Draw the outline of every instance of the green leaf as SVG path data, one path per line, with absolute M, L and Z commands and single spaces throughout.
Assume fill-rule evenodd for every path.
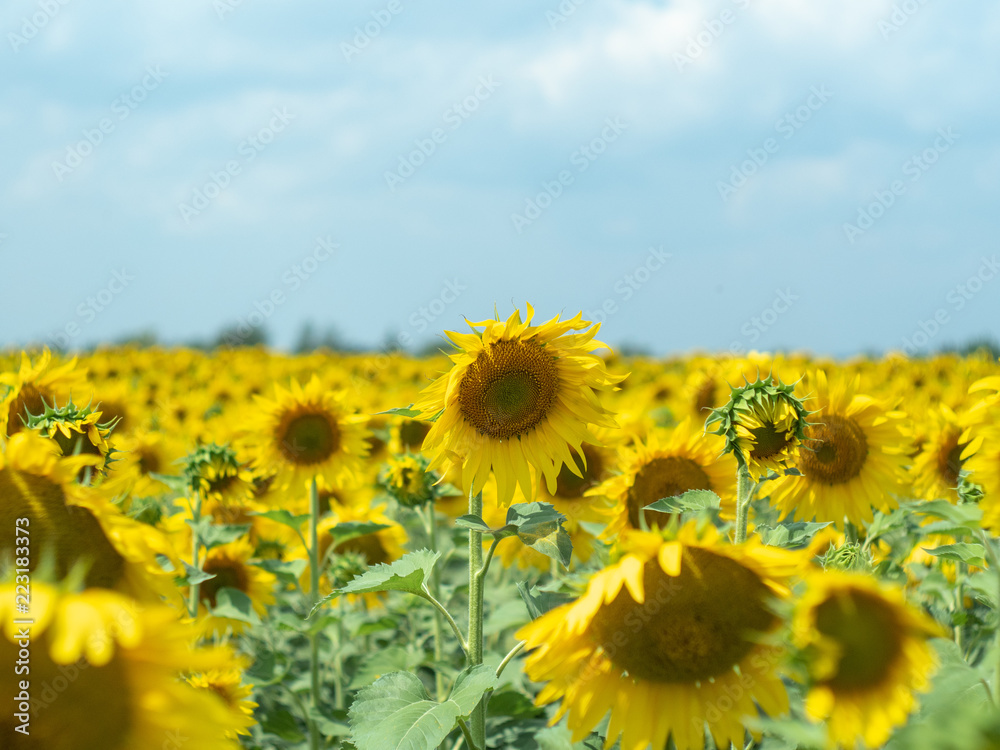
M 233 542 L 242 537 L 250 530 L 252 524 L 228 525 L 216 525 L 211 523 L 209 519 L 203 519 L 196 525 L 189 520 L 188 524 L 199 534 L 199 538 L 205 549 L 211 549 L 217 546 Z
M 376 413 L 376 415 L 389 415 L 400 416 L 410 418 L 417 418 L 423 413 L 419 410 L 412 409 L 413 403 L 408 407 L 398 407 Z
M 690 490 L 677 496 L 661 499 L 645 507 L 650 510 L 669 513 L 709 510 L 718 510 L 721 506 L 721 500 L 717 494 L 709 490 Z
M 458 718 L 470 714 L 488 690 L 493 689 L 498 682 L 493 667 L 478 665 L 464 671 L 459 677 L 449 699 L 440 704 L 431 700 L 419 678 L 408 672 L 395 672 L 383 676 L 359 692 L 349 711 L 352 740 L 358 750 L 435 750 L 456 726 Z
M 153 479 L 162 483 L 172 491 L 178 495 L 185 495 L 189 489 L 189 485 L 184 477 L 178 476 L 167 475 L 151 472 L 148 476 Z
M 533 502 L 513 505 L 508 509 L 506 521 L 507 526 L 500 530 L 506 537 L 512 530 L 525 545 L 547 556 L 559 561 L 564 567 L 568 567 L 572 551 L 572 544 L 569 536 L 562 525 L 566 518 L 551 505 L 545 503 Z
M 344 542 L 356 538 L 375 533 L 383 529 L 389 528 L 389 525 L 371 522 L 344 522 L 333 526 L 328 532 L 331 538 L 331 545 L 334 549 Z
M 261 723 L 261 728 L 268 733 L 290 742 L 300 742 L 306 738 L 300 730 L 296 721 L 290 712 L 284 709 L 278 709 L 267 713 Z
M 463 515 L 455 520 L 455 525 L 459 527 L 468 529 L 487 534 L 492 532 L 491 528 L 483 519 L 475 515 Z
M 179 577 L 175 580 L 178 585 L 183 586 L 197 584 L 216 577 L 216 575 L 198 569 L 183 561 L 182 562 L 186 572 L 184 576 Z
M 417 594 L 423 593 L 424 582 L 429 579 L 435 563 L 441 554 L 437 552 L 433 553 L 425 549 L 407 554 L 400 559 L 390 564 L 380 564 L 372 566 L 364 573 L 356 577 L 344 587 L 332 592 L 319 601 L 311 610 L 310 617 L 325 603 L 338 596 L 346 594 L 356 594 L 397 590 Z
M 955 505 L 943 499 L 925 501 L 903 504 L 904 508 L 914 513 L 931 516 L 949 521 L 956 525 L 967 527 L 974 534 L 979 527 L 979 523 L 982 517 L 982 510 L 978 505 L 972 504 Z
M 287 560 L 266 559 L 249 563 L 271 573 L 285 584 L 296 585 L 300 577 L 308 566 L 308 561 L 303 559 Z
M 923 548 L 926 553 L 948 560 L 963 562 L 979 567 L 986 567 L 985 554 L 985 550 L 982 544 L 974 543 L 955 543 L 957 544 L 945 545 L 933 549 Z
M 253 607 L 250 598 L 243 592 L 237 589 L 226 587 L 222 587 L 216 594 L 216 604 L 211 611 L 214 616 L 227 618 L 255 625 L 260 624 L 260 619 Z
M 310 514 L 303 514 L 295 515 L 284 509 L 266 511 L 253 512 L 249 515 L 265 518 L 291 528 L 298 531 L 305 522 L 310 518 Z
M 772 528 L 765 526 L 756 527 L 755 531 L 759 536 L 764 544 L 770 546 L 793 548 L 804 546 L 808 544 L 818 531 L 830 525 L 830 522 L 821 523 L 807 522 L 788 522 Z
M 557 592 L 539 591 L 535 586 L 530 586 L 525 582 L 516 582 L 517 589 L 528 611 L 530 617 L 534 620 L 554 608 L 573 600 L 573 597 L 567 594 Z

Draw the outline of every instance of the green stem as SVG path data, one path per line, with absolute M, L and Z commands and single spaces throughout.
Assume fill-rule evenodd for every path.
M 476 745 L 471 735 L 471 731 L 467 723 L 463 719 L 459 718 L 458 723 L 466 742 L 470 750 L 480 750 L 479 746 Z
M 499 678 L 504 670 L 513 658 L 527 645 L 526 641 L 519 641 L 504 658 L 496 670 L 496 676 Z
M 749 516 L 749 509 L 753 485 L 748 468 L 741 465 L 737 472 L 736 525 L 734 543 L 739 544 L 746 541 Z
M 422 592 L 417 595 L 423 598 L 434 606 L 437 611 L 442 615 L 449 624 L 455 633 L 464 652 L 468 655 L 469 651 L 469 647 L 467 642 L 457 623 L 441 602 L 434 598 L 425 587 Z
M 851 521 L 845 521 L 845 542 L 851 544 L 857 544 L 859 540 L 859 535 L 857 527 Z
M 993 573 L 996 578 L 998 593 L 998 601 L 1000 601 L 1000 561 L 998 561 L 995 549 L 991 537 L 983 530 L 979 530 L 988 562 L 993 569 Z M 994 679 L 992 693 L 995 701 L 1000 707 L 1000 627 L 998 627 L 996 632 L 998 656 L 995 665 Z
M 470 667 L 483 664 L 483 609 L 482 578 L 479 574 L 483 566 L 482 533 L 469 529 L 469 621 L 467 662 Z M 470 741 L 477 748 L 485 748 L 485 702 L 481 700 L 470 716 Z M 469 514 L 478 517 L 482 517 L 482 492 L 473 494 L 470 487 L 469 500 Z
M 192 509 L 192 516 L 193 520 L 192 527 L 192 566 L 197 572 L 201 570 L 200 554 L 201 542 L 199 531 L 199 524 L 201 516 L 202 499 L 200 491 L 196 490 L 194 505 Z M 188 607 L 189 613 L 192 618 L 197 617 L 200 599 L 200 582 L 190 584 L 190 593 Z
M 319 582 L 320 576 L 318 534 L 319 508 L 318 492 L 316 479 L 314 476 L 310 484 L 310 516 L 309 539 L 310 587 L 309 597 L 311 609 L 319 601 Z M 310 648 L 311 708 L 318 712 L 320 703 L 319 648 L 319 632 L 314 632 L 309 635 Z M 309 720 L 310 750 L 319 750 L 320 746 L 319 730 L 314 720 L 311 716 Z
M 433 623 L 434 655 L 435 663 L 435 684 L 436 698 L 439 702 L 444 699 L 445 692 L 444 675 L 442 671 L 443 657 L 443 618 L 440 610 L 435 608 Z M 435 505 L 433 498 L 424 508 L 426 516 L 426 526 L 431 553 L 438 552 L 438 540 Z M 434 600 L 439 602 L 441 581 L 440 568 L 439 564 L 435 564 L 432 570 L 430 584 L 430 593 Z

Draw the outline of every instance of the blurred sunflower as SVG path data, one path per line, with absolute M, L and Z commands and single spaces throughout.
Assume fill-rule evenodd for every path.
M 90 455 L 99 459 L 93 465 L 93 471 L 102 476 L 106 474 L 109 465 L 118 459 L 112 455 L 115 450 L 109 439 L 112 430 L 115 426 L 114 422 L 102 421 L 102 412 L 89 406 L 79 407 L 70 398 L 64 407 L 43 402 L 43 410 L 37 413 L 27 410 L 24 419 L 26 427 L 52 440 L 58 445 L 60 453 L 65 456 L 80 455 Z
M 289 391 L 276 384 L 274 400 L 255 397 L 259 412 L 248 436 L 248 445 L 255 469 L 264 476 L 273 474 L 276 487 L 283 490 L 305 491 L 314 476 L 319 486 L 334 488 L 343 484 L 356 482 L 368 451 L 366 417 L 349 413 L 343 402 L 343 394 L 326 388 L 314 375 L 303 389 L 296 380 L 292 380 Z
M 638 439 L 633 447 L 620 449 L 618 464 L 621 473 L 588 491 L 588 496 L 607 497 L 614 505 L 613 517 L 604 534 L 605 538 L 616 539 L 623 529 L 641 529 L 639 515 L 643 508 L 661 499 L 679 495 L 690 490 L 710 490 L 721 496 L 724 514 L 733 515 L 735 497 L 734 492 L 737 463 L 731 454 L 719 455 L 724 446 L 721 438 L 694 430 L 691 418 L 686 418 L 673 430 L 652 430 L 644 443 Z M 647 527 L 662 526 L 669 520 L 670 515 L 648 510 L 643 512 Z
M 188 676 L 187 680 L 193 687 L 211 692 L 222 698 L 231 713 L 237 728 L 230 730 L 226 735 L 235 740 L 238 734 L 248 735 L 250 727 L 257 723 L 253 715 L 258 704 L 250 699 L 254 685 L 242 685 L 243 675 L 239 668 L 229 669 L 215 669 Z
M 161 604 L 145 607 L 116 592 L 91 588 L 81 593 L 67 593 L 41 581 L 32 580 L 31 682 L 40 688 L 32 694 L 30 736 L 15 731 L 17 723 L 10 710 L 0 715 L 0 747 L 13 750 L 43 748 L 50 750 L 130 750 L 161 747 L 172 738 L 182 738 L 185 750 L 237 749 L 239 745 L 230 739 L 245 725 L 217 695 L 207 695 L 179 678 L 189 670 L 229 669 L 236 661 L 229 648 L 193 648 L 197 635 L 192 625 L 179 621 L 175 608 Z M 0 661 L 13 665 L 18 653 L 14 585 L 0 585 L 0 617 L 3 634 L 0 638 Z M 12 668 L 0 673 L 0 692 L 8 696 L 18 695 L 18 678 Z M 64 685 L 56 700 L 44 701 L 41 685 Z
M 770 602 L 790 596 L 786 583 L 803 563 L 804 556 L 752 542 L 740 545 L 723 544 L 712 526 L 700 536 L 693 521 L 673 535 L 667 530 L 631 533 L 621 541 L 619 561 L 593 576 L 582 598 L 552 610 L 516 633 L 527 643 L 526 673 L 532 680 L 547 682 L 535 701 L 540 705 L 562 700 L 552 723 L 568 713 L 567 725 L 576 741 L 583 740 L 610 710 L 607 745 L 622 735 L 623 750 L 662 749 L 670 736 L 678 750 L 700 750 L 704 745 L 706 723 L 718 747 L 744 746 L 744 719 L 758 716 L 758 707 L 769 716 L 787 711 L 788 698 L 778 672 L 783 650 L 767 642 L 783 624 Z M 723 702 L 731 708 L 719 710 Z
M 275 580 L 274 575 L 251 563 L 254 553 L 254 547 L 245 537 L 232 542 L 214 547 L 207 551 L 202 567 L 203 572 L 215 576 L 200 583 L 199 592 L 202 612 L 207 614 L 204 624 L 206 634 L 221 634 L 229 630 L 238 634 L 247 626 L 244 622 L 212 615 L 210 610 L 217 605 L 217 595 L 222 588 L 231 588 L 246 594 L 258 615 L 265 615 L 267 606 L 275 602 L 274 592 Z
M 816 394 L 811 403 L 815 410 L 805 431 L 806 438 L 797 450 L 792 462 L 803 476 L 785 475 L 769 484 L 773 504 L 781 510 L 783 518 L 793 513 L 795 520 L 833 522 L 842 529 L 845 519 L 856 525 L 872 521 L 872 507 L 886 513 L 898 506 L 894 494 L 905 492 L 908 479 L 904 470 L 908 460 L 909 445 L 900 428 L 902 413 L 889 411 L 881 402 L 859 392 L 860 376 L 837 378 L 832 385 L 823 369 L 813 377 Z
M 13 435 L 23 429 L 23 421 L 27 416 L 27 412 L 38 414 L 44 410 L 45 402 L 53 403 L 56 399 L 63 400 L 74 395 L 81 399 L 90 396 L 86 378 L 86 370 L 77 368 L 77 358 L 60 365 L 53 365 L 51 352 L 46 348 L 33 366 L 27 353 L 22 353 L 20 366 L 17 372 L 0 373 L 0 387 L 7 386 L 7 392 L 0 400 L 0 437 Z
M 590 425 L 616 427 L 611 415 L 599 402 L 597 393 L 609 390 L 624 377 L 609 375 L 601 358 L 592 352 L 607 346 L 594 339 L 600 327 L 583 320 L 581 314 L 562 322 L 558 316 L 540 326 L 530 326 L 534 309 L 528 304 L 524 323 L 517 309 L 505 322 L 490 320 L 470 324 L 473 333 L 445 332 L 460 351 L 450 357 L 454 366 L 424 391 L 414 408 L 425 418 L 437 418 L 423 442 L 422 449 L 433 457 L 430 468 L 444 474 L 451 465 L 462 466 L 461 485 L 472 493 L 481 492 L 491 472 L 496 476 L 500 505 L 510 505 L 516 485 L 529 501 L 536 496 L 532 469 L 544 475 L 550 494 L 555 492 L 560 468 L 566 464 L 576 474 L 580 473 L 569 449 L 580 453 L 584 443 L 598 444 Z
M 929 410 L 926 421 L 928 432 L 924 442 L 911 467 L 912 486 L 915 497 L 928 500 L 943 498 L 953 502 L 957 502 L 957 489 L 963 465 L 976 448 L 969 435 L 967 424 L 957 413 L 943 403 L 936 409 Z
M 172 546 L 158 530 L 123 516 L 99 489 L 82 486 L 75 480 L 81 469 L 97 460 L 93 456 L 60 457 L 54 443 L 32 432 L 20 432 L 10 438 L 0 456 L 0 523 L 12 529 L 17 518 L 28 518 L 33 550 L 39 553 L 31 556 L 32 568 L 42 560 L 42 550 L 51 549 L 55 557 L 56 576 L 63 577 L 78 563 L 89 563 L 85 579 L 86 585 L 107 588 L 119 588 L 141 598 L 175 593 L 172 582 L 157 560 L 158 554 L 174 559 Z M 0 540 L 0 555 L 13 553 L 16 538 L 12 534 Z
M 806 593 L 799 603 L 793 626 L 796 644 L 803 650 L 808 672 L 807 715 L 827 726 L 830 745 L 854 748 L 859 741 L 868 749 L 882 746 L 895 728 L 903 724 L 916 705 L 915 693 L 929 690 L 929 678 L 935 667 L 935 658 L 927 639 L 946 636 L 944 630 L 927 616 L 907 605 L 901 590 L 887 587 L 865 574 L 826 571 L 809 576 Z

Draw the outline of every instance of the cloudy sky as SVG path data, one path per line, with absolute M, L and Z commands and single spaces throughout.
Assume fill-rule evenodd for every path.
M 264 327 L 278 346 L 290 346 L 307 319 L 358 344 L 429 342 L 441 331 L 531 302 L 540 317 L 583 312 L 604 322 L 603 339 L 664 352 L 785 347 L 842 355 L 873 349 L 925 349 L 1000 333 L 1000 127 L 1000 4 L 930 0 L 678 0 L 674 2 L 518 1 L 484 5 L 384 0 L 350 3 L 241 0 L 147 0 L 137 3 L 67 0 L 6 0 L 0 18 L 0 247 L 7 311 L 0 319 L 0 346 L 40 342 L 78 347 L 150 329 L 169 342 L 213 337 L 223 326 Z

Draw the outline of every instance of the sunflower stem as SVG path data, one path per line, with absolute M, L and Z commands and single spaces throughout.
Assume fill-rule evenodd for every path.
M 992 568 L 997 583 L 998 591 L 998 601 L 1000 601 L 1000 566 L 992 538 L 984 530 L 980 529 L 980 535 L 984 548 L 987 561 Z M 996 633 L 997 642 L 996 647 L 998 652 L 997 661 L 994 666 L 995 670 L 992 691 L 995 703 L 1000 707 L 1000 627 L 998 627 Z
M 483 604 L 484 600 L 482 591 L 483 579 L 479 574 L 483 564 L 482 533 L 469 529 L 469 625 L 467 661 L 469 668 L 483 663 Z M 469 744 L 477 748 L 485 748 L 485 700 L 481 700 L 472 713 L 469 721 L 470 729 Z M 470 486 L 469 499 L 469 514 L 481 518 L 483 504 L 482 493 L 473 493 Z
M 436 607 L 434 612 L 433 629 L 435 669 L 435 688 L 436 698 L 439 702 L 443 700 L 445 693 L 444 675 L 441 670 L 443 658 L 443 618 L 440 609 Z M 432 498 L 423 509 L 426 519 L 426 527 L 431 553 L 438 553 L 438 540 L 435 504 Z M 436 603 L 440 601 L 440 586 L 441 578 L 439 565 L 435 564 L 431 572 L 430 593 Z
M 845 542 L 851 544 L 857 544 L 859 540 L 858 528 L 850 521 L 845 521 Z
M 738 469 L 737 478 L 736 517 L 736 525 L 734 543 L 740 544 L 746 541 L 749 516 L 749 510 L 753 484 L 748 468 L 742 464 Z
M 200 490 L 195 490 L 195 497 L 192 512 L 192 567 L 197 571 L 201 571 L 200 554 L 201 541 L 199 531 L 199 525 L 201 514 L 202 502 Z M 197 617 L 200 598 L 200 582 L 191 583 L 188 607 L 189 615 L 193 618 Z
M 319 601 L 319 581 L 320 577 L 318 536 L 319 502 L 316 478 L 313 477 L 310 484 L 310 519 L 309 538 L 310 588 L 309 596 L 310 608 Z M 310 645 L 311 708 L 314 712 L 319 710 L 320 677 L 319 672 L 319 632 L 313 632 L 309 635 Z M 319 730 L 314 718 L 310 716 L 308 720 L 311 750 L 319 750 L 320 746 Z M 339 674 L 336 681 L 339 682 Z
M 516 657 L 519 652 L 527 645 L 526 641 L 519 641 L 504 658 L 497 668 L 496 673 L 497 678 L 499 678 L 512 659 Z

